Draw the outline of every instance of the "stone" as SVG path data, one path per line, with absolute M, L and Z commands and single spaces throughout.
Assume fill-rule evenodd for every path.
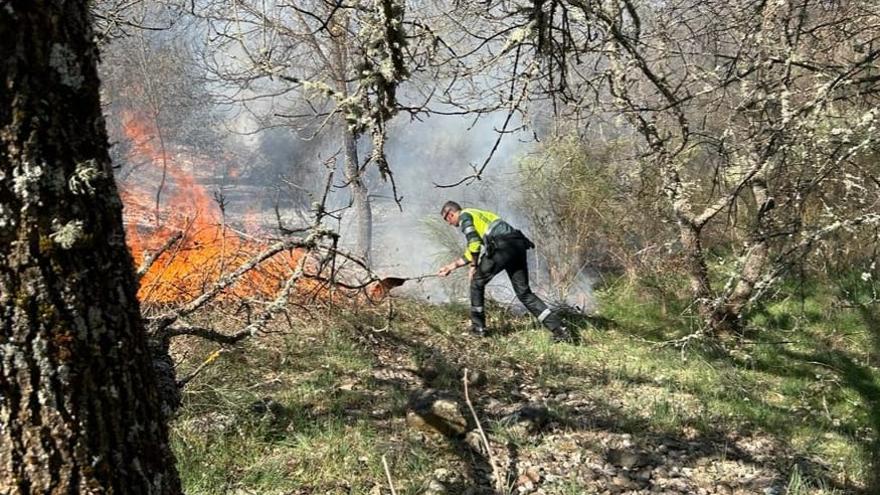
M 606 453 L 605 457 L 608 462 L 616 466 L 628 469 L 633 469 L 647 464 L 646 456 L 633 450 L 613 449 L 609 449 Z
M 431 479 L 428 484 L 424 491 L 421 492 L 422 495 L 446 495 L 449 493 L 447 490 L 445 485 L 440 481 L 436 479 Z
M 475 429 L 470 431 L 465 435 L 464 442 L 475 452 L 482 456 L 486 456 L 487 454 L 485 447 L 483 444 L 481 435 L 480 435 L 478 430 Z
M 621 472 L 616 475 L 612 478 L 612 484 L 625 488 L 631 488 L 635 486 L 633 482 L 626 473 Z
M 539 431 L 547 424 L 549 417 L 549 412 L 547 408 L 539 405 L 529 404 L 506 416 L 502 419 L 502 423 L 507 425 L 511 432 L 527 435 Z
M 648 467 L 641 469 L 635 473 L 635 478 L 641 480 L 646 481 L 650 479 L 652 475 L 652 468 Z
M 461 436 L 468 430 L 468 423 L 462 412 L 456 396 L 452 394 L 431 390 L 426 390 L 414 396 L 410 402 L 406 417 L 407 424 L 412 428 L 431 433 L 439 433 L 445 436 Z
M 530 466 L 525 470 L 524 475 L 530 479 L 533 483 L 538 483 L 541 479 L 540 469 L 534 466 Z
M 486 384 L 488 381 L 486 374 L 479 370 L 468 369 L 468 387 L 480 387 Z M 463 369 L 460 374 L 463 379 Z

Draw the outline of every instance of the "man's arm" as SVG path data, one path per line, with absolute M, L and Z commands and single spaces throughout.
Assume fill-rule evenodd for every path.
M 479 254 L 483 243 L 482 239 L 477 232 L 471 214 L 464 212 L 460 215 L 460 226 L 462 233 L 466 236 L 467 245 L 463 257 L 465 261 L 475 266 L 478 260 Z
M 457 258 L 457 259 L 445 265 L 438 270 L 437 275 L 444 277 L 456 269 L 469 264 L 466 260 L 462 258 Z
M 476 267 L 480 250 L 482 246 L 482 240 L 476 231 L 471 214 L 464 212 L 459 216 L 460 228 L 468 243 L 462 257 L 457 259 L 442 267 L 437 273 L 439 276 L 444 277 L 456 269 L 466 265 L 470 264 L 472 269 Z

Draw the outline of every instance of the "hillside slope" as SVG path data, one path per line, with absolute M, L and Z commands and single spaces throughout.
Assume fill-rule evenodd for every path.
M 187 493 L 391 494 L 381 460 L 385 455 L 397 494 L 494 494 L 491 461 L 486 455 L 465 402 L 461 378 L 465 368 L 471 370 L 469 392 L 502 477 L 503 493 L 831 494 L 866 493 L 876 441 L 880 376 L 868 331 L 858 316 L 847 311 L 783 301 L 768 309 L 757 323 L 764 331 L 721 347 L 693 346 L 683 349 L 655 344 L 689 332 L 663 317 L 660 309 L 626 293 L 600 296 L 603 316 L 571 318 L 571 325 L 580 329 L 580 345 L 552 344 L 547 334 L 522 317 L 493 308 L 495 335 L 482 340 L 464 333 L 466 308 L 397 300 L 390 325 L 383 308 L 373 311 L 336 310 L 309 323 L 258 337 L 222 357 L 188 386 L 183 411 L 174 426 L 174 442 Z M 196 366 L 214 349 L 200 343 L 178 350 L 184 368 Z

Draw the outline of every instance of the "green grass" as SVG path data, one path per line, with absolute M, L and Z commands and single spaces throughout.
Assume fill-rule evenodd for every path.
M 351 390 L 351 384 L 371 385 L 369 373 L 374 363 L 370 353 L 338 328 L 313 329 L 303 333 L 272 338 L 271 342 L 250 341 L 234 352 L 224 355 L 187 387 L 181 412 L 174 424 L 173 444 L 186 492 L 191 494 L 242 493 L 289 493 L 295 489 L 310 489 L 317 493 L 368 493 L 378 485 L 386 486 L 380 457 L 385 453 L 392 467 L 411 477 L 410 488 L 399 493 L 411 493 L 435 469 L 436 453 L 426 449 L 419 439 L 409 439 L 371 416 L 376 409 L 387 409 L 401 416 L 408 397 L 395 390 Z M 191 356 L 205 356 L 211 349 L 200 343 L 188 344 Z
M 666 438 L 692 438 L 710 445 L 729 437 L 761 439 L 785 448 L 788 456 L 762 461 L 777 466 L 789 494 L 855 493 L 869 482 L 880 422 L 880 379 L 874 346 L 878 340 L 857 310 L 837 304 L 833 294 L 814 289 L 811 298 L 783 297 L 769 303 L 751 318 L 747 340 L 726 339 L 724 348 L 696 345 L 683 350 L 655 343 L 687 335 L 694 327 L 682 302 L 667 302 L 665 309 L 630 286 L 620 285 L 598 293 L 600 317 L 572 319 L 584 342 L 579 346 L 551 344 L 548 334 L 528 320 L 493 309 L 489 325 L 499 332 L 482 342 L 462 335 L 465 308 L 399 301 L 390 331 L 375 335 L 385 343 L 379 346 L 364 340 L 368 327 L 384 327 L 382 311 L 328 315 L 327 323 L 264 339 L 256 338 L 221 358 L 188 386 L 180 416 L 174 425 L 174 446 L 187 493 L 226 493 L 241 489 L 257 493 L 288 493 L 307 488 L 317 493 L 369 493 L 386 486 L 380 456 L 388 457 L 399 493 L 420 493 L 438 468 L 467 473 L 468 458 L 454 442 L 415 435 L 404 423 L 408 389 L 372 375 L 380 360 L 377 348 L 399 360 L 396 365 L 424 374 L 430 387 L 460 392 L 460 369 L 465 366 L 488 373 L 489 386 L 475 391 L 477 403 L 486 404 L 489 398 L 510 404 L 524 386 L 543 389 L 554 424 L 552 432 L 606 432 L 630 437 L 647 444 Z M 490 436 L 528 456 L 553 447 L 541 434 L 528 434 L 497 417 L 485 419 Z M 545 493 L 581 493 L 588 488 L 565 479 L 544 487 Z M 185 365 L 195 366 L 212 348 L 192 343 Z M 260 412 L 259 404 L 270 399 L 278 411 Z M 586 409 L 570 405 L 562 396 L 576 398 Z

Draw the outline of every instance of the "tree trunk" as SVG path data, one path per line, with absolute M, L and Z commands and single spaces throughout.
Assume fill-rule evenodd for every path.
M 368 190 L 363 180 L 359 164 L 357 149 L 357 141 L 354 134 L 343 121 L 342 128 L 342 137 L 344 142 L 345 166 L 346 177 L 351 191 L 353 203 L 355 209 L 357 233 L 357 246 L 356 253 L 360 256 L 370 265 L 372 237 L 372 213 Z
M 874 381 L 866 379 L 870 370 L 880 362 L 880 311 L 875 304 L 866 304 L 855 299 L 848 300 L 859 313 L 867 334 L 871 342 L 867 366 L 861 366 L 854 362 L 847 361 L 848 365 L 841 370 L 842 376 L 848 377 L 851 388 L 860 394 L 874 431 L 880 431 L 880 386 L 875 385 Z M 869 475 L 866 480 L 868 488 L 863 492 L 873 494 L 880 493 L 880 438 L 876 434 L 873 440 L 865 443 L 865 447 L 868 453 L 867 458 L 870 463 Z
M 112 174 L 105 128 L 99 105 L 99 83 L 96 71 L 97 54 L 86 1 L 30 0 L 26 2 L 5 2 L 0 12 L 0 29 L 3 88 L 0 92 L 0 319 L 0 493 L 100 493 L 177 494 L 181 490 L 155 383 L 136 294 L 133 263 L 125 243 L 120 202 Z
M 769 254 L 769 248 L 766 239 L 759 238 L 752 241 L 749 248 L 737 282 L 733 291 L 725 302 L 724 309 L 726 319 L 739 320 L 742 316 L 744 310 L 754 293 L 757 283 L 764 273 Z
M 764 232 L 764 225 L 766 221 L 766 214 L 773 208 L 774 202 L 768 191 L 763 176 L 758 176 L 751 181 L 751 189 L 757 206 L 755 226 L 749 248 L 746 254 L 740 276 L 733 291 L 725 303 L 726 318 L 738 320 L 741 318 L 743 311 L 754 293 L 757 283 L 763 275 L 768 263 L 769 253 L 768 241 Z
M 345 174 L 352 196 L 352 202 L 355 209 L 357 236 L 356 254 L 363 258 L 367 265 L 370 266 L 372 235 L 372 214 L 368 188 L 363 180 L 358 157 L 357 142 L 360 131 L 353 129 L 348 116 L 342 113 L 339 120 L 341 137 L 344 151 L 344 166 Z M 334 43 L 332 48 L 336 89 L 344 100 L 350 97 L 348 72 L 350 68 L 348 51 L 351 40 L 348 34 L 348 28 L 349 18 L 347 12 L 339 15 L 332 15 L 329 27 L 334 36 Z
M 709 325 L 712 330 L 716 329 L 718 318 L 713 301 L 709 276 L 701 241 L 701 229 L 692 223 L 683 219 L 678 220 L 680 238 L 684 252 L 685 262 L 690 284 L 692 296 L 696 305 L 701 318 Z

